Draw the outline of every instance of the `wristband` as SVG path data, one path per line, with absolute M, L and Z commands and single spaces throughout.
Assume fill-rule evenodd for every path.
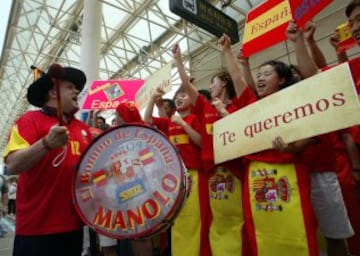
M 51 151 L 52 149 L 49 145 L 47 141 L 46 142 L 46 137 L 43 137 L 42 139 L 42 143 L 43 147 L 47 150 L 45 151 Z

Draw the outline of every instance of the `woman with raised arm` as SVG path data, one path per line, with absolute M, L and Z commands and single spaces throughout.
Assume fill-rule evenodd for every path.
M 208 210 L 206 196 L 204 201 L 204 193 L 207 189 L 207 181 L 205 176 L 201 170 L 201 159 L 200 161 L 201 140 L 200 127 L 196 117 L 192 112 L 192 108 L 190 98 L 182 86 L 175 92 L 174 99 L 177 113 L 173 114 L 170 118 L 157 118 L 152 116 L 154 106 L 164 93 L 159 87 L 151 98 L 145 113 L 144 119 L 146 123 L 159 127 L 164 133 L 168 135 L 170 140 L 176 147 L 179 151 L 179 153 L 182 158 L 187 169 L 188 192 L 188 196 L 171 229 L 171 238 L 172 256 L 178 256 L 183 255 L 192 256 L 205 255 L 202 248 L 206 233 L 201 232 L 203 225 L 207 223 L 203 220 L 204 212 Z
M 289 255 L 297 256 L 308 255 L 314 256 L 318 254 L 316 234 L 316 221 L 311 208 L 310 191 L 310 181 L 306 167 L 299 156 L 299 152 L 312 143 L 312 140 L 301 140 L 287 145 L 280 136 L 273 141 L 274 148 L 245 156 L 244 161 L 246 169 L 243 199 L 245 222 L 251 244 L 252 255 L 256 256 Z M 266 62 L 259 67 L 255 85 L 256 92 L 260 100 L 292 84 L 294 80 L 290 67 L 282 62 L 273 60 Z M 264 129 L 258 122 L 253 129 L 259 130 Z
M 242 189 L 241 178 L 243 170 L 240 163 L 235 161 L 221 165 L 214 165 L 212 126 L 214 122 L 220 119 L 222 116 L 219 111 L 225 115 L 229 112 L 231 112 L 255 101 L 256 97 L 247 87 L 245 83 L 240 69 L 236 62 L 236 58 L 231 51 L 231 43 L 230 39 L 226 34 L 219 39 L 219 43 L 222 48 L 228 70 L 228 72 L 220 72 L 212 77 L 210 88 L 212 103 L 207 101 L 204 97 L 199 94 L 186 73 L 181 56 L 180 49 L 177 45 L 173 48 L 173 53 L 181 80 L 183 88 L 185 88 L 194 107 L 193 112 L 197 117 L 201 125 L 202 145 L 201 159 L 203 166 L 203 170 L 206 172 L 209 185 L 207 199 L 209 203 L 210 209 L 208 213 L 208 231 L 207 231 L 210 247 L 208 252 L 203 251 L 202 255 L 249 255 L 247 245 L 242 234 L 243 225 L 242 196 Z

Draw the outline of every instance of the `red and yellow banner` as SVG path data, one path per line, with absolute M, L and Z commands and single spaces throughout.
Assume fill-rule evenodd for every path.
M 309 193 L 310 187 L 310 183 L 301 166 L 293 163 L 269 163 L 258 161 L 251 161 L 246 174 L 244 192 L 244 209 L 245 221 L 250 239 L 252 251 L 252 255 L 270 256 L 277 255 L 288 255 L 291 250 L 291 256 L 310 256 L 319 255 L 319 252 L 316 241 L 316 230 L 315 219 L 312 214 L 310 197 Z
M 248 12 L 246 20 L 245 29 L 243 37 L 243 42 L 242 51 L 245 56 L 249 56 L 286 39 L 286 29 L 289 21 L 293 19 L 295 20 L 299 26 L 302 26 L 333 1 L 331 0 L 268 0 Z

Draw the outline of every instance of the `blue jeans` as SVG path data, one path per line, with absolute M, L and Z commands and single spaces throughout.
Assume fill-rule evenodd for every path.
M 8 232 L 5 230 L 4 225 L 2 222 L 2 218 L 0 216 L 0 237 L 1 237 L 5 236 Z

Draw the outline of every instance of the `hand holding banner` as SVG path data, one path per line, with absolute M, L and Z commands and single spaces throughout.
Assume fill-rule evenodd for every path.
M 145 108 L 151 97 L 158 87 L 161 87 L 164 92 L 168 92 L 170 91 L 172 87 L 171 80 L 171 68 L 172 64 L 168 63 L 147 79 L 143 87 L 136 93 L 135 100 L 135 104 L 139 110 L 141 110 Z
M 360 124 L 360 111 L 358 99 L 350 72 L 348 64 L 344 63 L 327 71 L 302 81 L 254 103 L 218 121 L 214 125 L 214 141 L 215 163 L 220 163 L 246 155 L 272 148 L 272 141 L 275 137 L 280 136 L 288 143 L 302 139 Z

